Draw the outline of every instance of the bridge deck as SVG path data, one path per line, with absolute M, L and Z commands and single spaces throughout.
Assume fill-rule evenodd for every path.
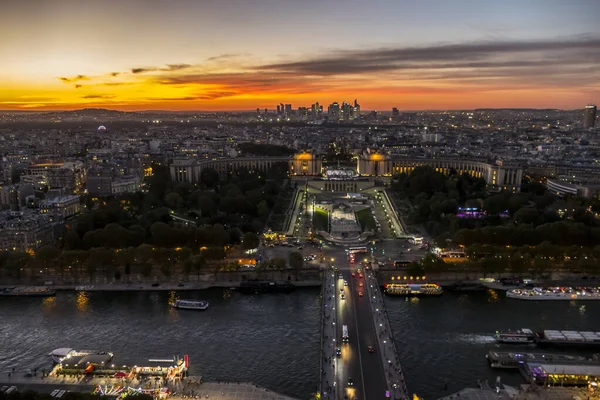
M 372 310 L 373 320 L 378 337 L 380 352 L 390 395 L 394 399 L 408 399 L 409 395 L 396 348 L 395 343 L 379 285 L 372 271 L 365 272 L 366 279 L 365 286 Z

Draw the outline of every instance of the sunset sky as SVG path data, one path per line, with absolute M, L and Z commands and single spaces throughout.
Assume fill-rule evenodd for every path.
M 359 101 L 363 110 L 416 109 L 457 109 L 487 107 L 580 108 L 590 102 L 600 102 L 600 1 L 594 0 L 190 0 L 2 0 L 0 10 L 0 110 L 21 109 L 70 109 L 94 107 L 128 110 L 250 110 L 258 107 L 273 109 L 278 103 L 291 103 L 295 108 L 317 102 L 326 105 L 333 101 Z

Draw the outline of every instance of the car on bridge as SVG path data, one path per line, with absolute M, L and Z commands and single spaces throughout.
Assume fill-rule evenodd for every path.
M 345 279 L 344 282 L 344 286 L 348 286 L 348 283 Z
M 361 281 L 359 284 L 359 287 L 363 287 L 363 283 Z
M 336 350 L 336 355 L 337 357 L 341 357 L 341 347 L 337 347 Z
M 342 299 L 340 300 L 345 300 L 345 295 L 342 293 L 340 297 Z
M 362 291 L 358 293 L 359 297 L 363 297 L 363 292 Z
M 355 277 L 356 275 L 353 271 L 351 275 L 353 277 Z
M 352 378 L 350 376 L 348 379 L 348 386 L 354 386 L 354 382 Z
M 359 275 L 359 278 L 363 278 L 363 274 L 361 272 Z
M 374 346 L 368 346 L 368 352 L 370 353 L 374 353 L 375 351 L 373 347 Z

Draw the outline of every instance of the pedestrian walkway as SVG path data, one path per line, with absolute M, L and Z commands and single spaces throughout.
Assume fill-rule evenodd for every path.
M 383 363 L 383 367 L 390 394 L 390 398 L 401 400 L 408 399 L 409 397 L 407 389 L 392 333 L 382 296 L 377 280 L 372 271 L 368 271 L 365 276 L 368 281 L 366 285 L 370 305 L 372 310 L 373 320 L 378 337 L 379 347 Z
M 321 376 L 320 391 L 323 399 L 336 399 L 336 372 L 335 370 L 337 361 L 335 352 L 337 347 L 336 338 L 337 327 L 336 326 L 336 285 L 335 285 L 337 277 L 333 271 L 329 270 L 324 272 L 322 295 L 321 349 Z

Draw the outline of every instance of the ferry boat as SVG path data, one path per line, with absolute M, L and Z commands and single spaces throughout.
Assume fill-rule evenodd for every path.
M 443 292 L 442 288 L 437 284 L 428 283 L 422 284 L 416 284 L 408 283 L 406 284 L 388 284 L 384 285 L 384 289 L 385 293 L 389 295 L 402 296 L 410 296 L 408 297 L 420 296 L 441 295 Z
M 205 310 L 209 307 L 209 303 L 205 301 L 189 300 L 176 300 L 170 305 L 174 308 L 178 309 L 199 310 Z
M 105 356 L 109 360 L 113 358 L 114 354 L 110 352 L 103 351 L 89 350 L 77 350 L 70 348 L 57 348 L 47 355 L 56 363 L 60 363 L 64 360 L 69 359 L 79 358 L 89 356 Z
M 544 288 L 536 287 L 532 289 L 514 289 L 507 291 L 506 296 L 513 299 L 542 301 L 551 300 L 555 301 L 560 300 L 572 301 L 589 300 L 600 300 L 600 288 L 584 287 L 573 288 L 571 287 L 556 287 Z
M 533 331 L 529 329 L 519 329 L 514 331 L 509 330 L 507 331 L 497 331 L 494 336 L 497 342 L 501 343 L 522 344 L 530 344 L 535 342 L 535 335 Z
M 11 287 L 3 289 L 0 289 L 0 296 L 17 296 L 40 297 L 48 297 L 56 295 L 56 291 L 47 287 L 37 286 L 33 286 L 29 287 Z
M 600 347 L 600 332 L 582 331 L 568 331 L 544 330 L 544 331 L 536 334 L 535 342 L 538 346 L 575 347 Z
M 560 354 L 528 353 L 504 352 L 497 352 L 492 350 L 485 356 L 492 368 L 514 369 L 519 368 L 519 366 L 526 362 L 577 362 L 586 361 L 585 357 Z

